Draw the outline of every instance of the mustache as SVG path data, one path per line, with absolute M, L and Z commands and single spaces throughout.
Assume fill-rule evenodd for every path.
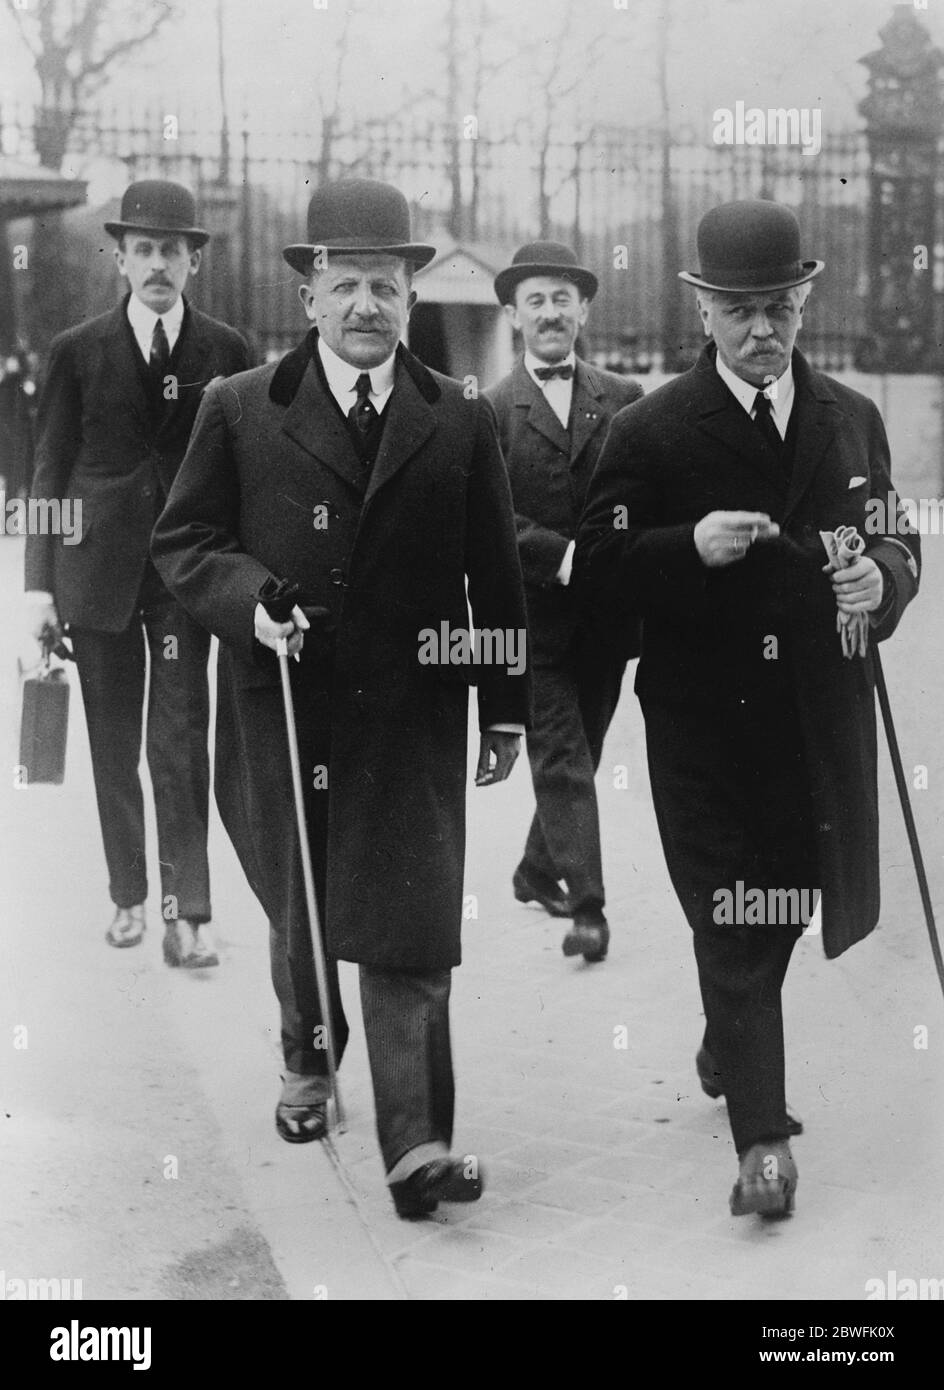
M 566 325 L 562 320 L 556 319 L 554 320 L 539 321 L 538 327 L 539 331 L 564 331 Z

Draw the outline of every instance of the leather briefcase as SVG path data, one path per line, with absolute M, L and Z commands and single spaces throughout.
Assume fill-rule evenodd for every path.
M 18 779 L 20 785 L 47 784 L 62 784 L 64 779 L 70 689 L 65 668 L 52 666 L 47 651 L 40 665 L 39 674 L 23 680 L 23 691 Z

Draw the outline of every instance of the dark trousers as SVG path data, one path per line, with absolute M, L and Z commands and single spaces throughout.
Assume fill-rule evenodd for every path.
M 575 912 L 601 910 L 605 903 L 598 809 L 594 777 L 601 758 L 604 739 L 617 705 L 625 663 L 603 660 L 599 652 L 587 660 L 573 654 L 555 665 L 537 666 L 532 670 L 534 707 L 533 726 L 526 736 L 536 805 L 520 867 L 539 887 L 565 880 Z
M 145 853 L 144 805 L 139 769 L 146 697 L 146 755 L 153 787 L 158 835 L 158 850 L 164 914 L 205 923 L 211 916 L 207 854 L 209 779 L 208 733 L 209 707 L 207 671 L 210 637 L 165 590 L 149 561 L 133 621 L 124 631 L 113 634 L 80 627 L 71 630 L 87 721 L 95 785 L 112 901 L 122 909 L 144 902 L 148 893 Z M 150 655 L 150 674 L 146 679 L 146 648 Z
M 799 725 L 788 691 L 779 688 L 721 709 L 672 709 L 645 703 L 647 744 L 654 803 L 669 872 L 690 925 L 706 1021 L 705 1042 L 721 1074 L 734 1143 L 739 1155 L 756 1142 L 787 1138 L 781 988 L 802 924 L 731 924 L 720 921 L 720 889 L 736 895 L 738 879 L 747 889 L 817 889 L 818 883 L 812 813 Z
M 378 1138 L 387 1173 L 408 1153 L 432 1145 L 448 1151 L 453 1136 L 454 1090 L 449 1027 L 450 970 L 398 970 L 359 966 L 362 1007 L 374 1095 Z M 280 1006 L 282 1048 L 287 1071 L 324 1079 L 312 1094 L 328 1095 L 328 1068 L 310 932 L 308 924 L 290 788 L 283 788 L 283 812 L 291 827 L 289 833 L 273 834 L 260 852 L 282 856 L 281 910 L 270 918 L 270 956 L 272 980 Z M 328 789 L 315 783 L 330 779 L 330 665 L 312 663 L 295 692 L 296 723 L 305 794 L 306 819 L 319 920 L 325 920 L 327 863 Z M 337 1062 L 343 1056 L 349 1033 L 340 992 L 336 960 L 327 959 L 328 989 Z M 328 777 L 308 775 L 308 769 L 326 768 Z

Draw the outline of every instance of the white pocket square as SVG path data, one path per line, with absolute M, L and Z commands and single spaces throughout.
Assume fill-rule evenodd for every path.
M 867 482 L 867 478 L 863 476 L 856 476 L 851 478 L 848 484 L 849 489 L 863 485 Z

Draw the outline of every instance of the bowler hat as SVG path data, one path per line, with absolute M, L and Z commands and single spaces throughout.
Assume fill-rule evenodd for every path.
M 196 246 L 201 246 L 209 240 L 209 232 L 194 225 L 196 213 L 193 195 L 187 188 L 175 182 L 154 179 L 138 181 L 130 185 L 123 195 L 119 221 L 104 223 L 105 230 L 116 239 L 126 232 L 152 232 L 170 233 L 186 237 Z
M 309 200 L 307 223 L 308 242 L 291 245 L 283 249 L 283 256 L 291 267 L 306 276 L 311 272 L 315 252 L 396 255 L 418 267 L 427 264 L 436 254 L 436 247 L 412 242 L 411 220 L 409 206 L 403 194 L 393 186 L 373 179 L 348 179 L 322 185 Z
M 768 200 L 739 200 L 717 206 L 704 215 L 698 226 L 697 239 L 700 273 L 679 272 L 679 278 L 700 288 L 745 293 L 782 290 L 806 283 L 822 271 L 825 262 L 815 260 L 801 261 L 799 223 L 790 209 Z
M 556 277 L 574 282 L 584 299 L 592 300 L 598 289 L 598 278 L 589 270 L 579 265 L 574 251 L 565 245 L 548 241 L 538 241 L 521 246 L 515 253 L 511 265 L 500 272 L 496 277 L 494 286 L 499 302 L 504 305 L 513 302 L 516 287 L 522 280 L 536 276 Z

